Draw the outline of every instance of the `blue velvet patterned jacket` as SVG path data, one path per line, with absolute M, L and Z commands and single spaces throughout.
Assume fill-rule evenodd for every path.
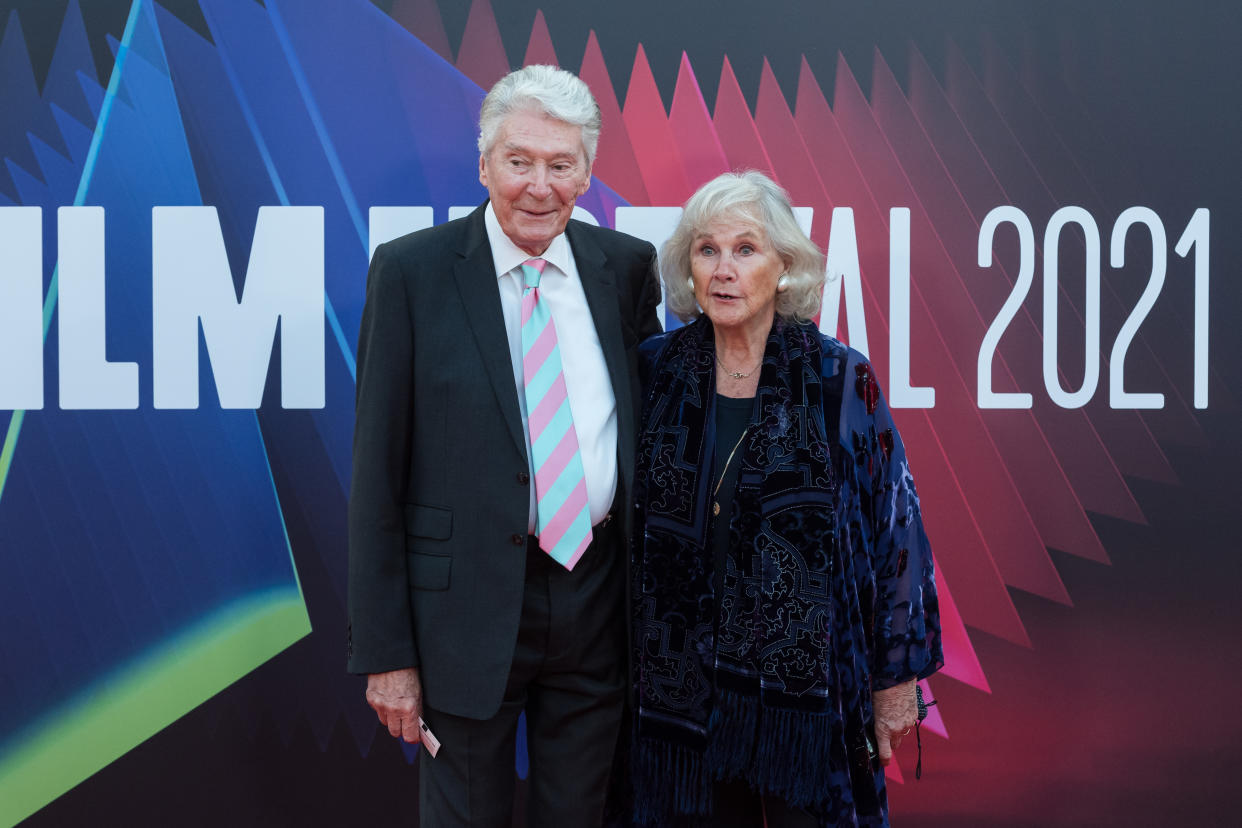
M 678 815 L 709 814 L 712 780 L 733 778 L 815 813 L 823 825 L 888 824 L 883 772 L 872 754 L 872 691 L 930 675 L 943 664 L 933 562 L 905 450 L 867 358 L 806 324 L 775 322 L 765 352 L 750 426 L 743 441 L 722 593 L 715 596 L 706 491 L 715 478 L 714 343 L 710 322 L 704 317 L 683 328 L 651 338 L 639 348 L 645 396 L 636 481 L 632 582 L 636 710 L 632 752 L 636 823 L 665 824 Z

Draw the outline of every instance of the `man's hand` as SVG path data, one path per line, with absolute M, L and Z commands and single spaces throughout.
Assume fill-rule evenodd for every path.
M 376 712 L 381 723 L 385 725 L 393 737 L 403 738 L 410 743 L 420 743 L 420 731 L 418 722 L 422 709 L 422 695 L 419 671 L 413 667 L 369 675 L 365 700 Z
M 905 683 L 886 689 L 873 691 L 873 704 L 875 720 L 875 732 L 878 754 L 882 765 L 889 765 L 894 751 L 899 747 L 903 738 L 918 722 L 915 686 L 916 680 L 911 680 Z

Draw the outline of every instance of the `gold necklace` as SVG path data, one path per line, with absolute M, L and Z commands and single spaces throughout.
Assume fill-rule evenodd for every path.
M 720 513 L 720 506 L 717 497 L 720 488 L 730 466 L 732 460 L 741 443 L 744 439 L 749 430 L 749 424 L 744 430 L 729 455 L 722 469 L 712 494 L 713 500 L 713 516 L 718 516 Z
M 762 360 L 749 372 L 744 373 L 730 370 L 726 367 L 720 359 L 718 352 L 716 355 L 716 360 L 719 366 L 731 377 L 735 379 L 740 379 L 747 378 L 752 375 L 762 362 Z

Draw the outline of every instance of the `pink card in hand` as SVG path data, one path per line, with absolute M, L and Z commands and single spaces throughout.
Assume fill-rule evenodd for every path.
M 435 758 L 441 746 L 439 741 L 434 735 L 421 716 L 417 719 L 421 735 L 421 740 L 430 755 Z

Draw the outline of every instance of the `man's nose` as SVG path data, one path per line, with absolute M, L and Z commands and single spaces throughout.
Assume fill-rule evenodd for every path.
M 544 165 L 536 165 L 533 171 L 532 176 L 528 185 L 532 195 L 538 198 L 543 198 L 548 196 L 551 191 L 551 178 L 549 169 Z

